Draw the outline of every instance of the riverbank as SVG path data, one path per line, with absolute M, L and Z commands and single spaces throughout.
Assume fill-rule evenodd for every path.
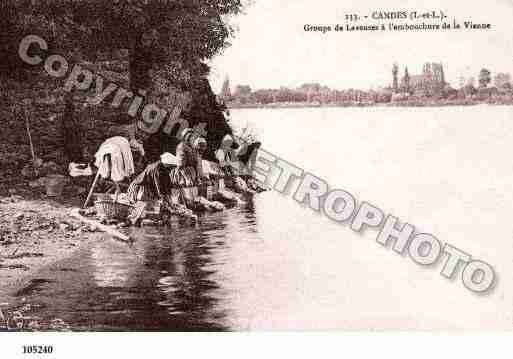
M 42 191 L 32 188 L 25 182 L 9 183 L 0 200 L 0 330 L 11 329 L 29 330 L 34 329 L 59 329 L 62 323 L 32 323 L 33 329 L 29 325 L 23 313 L 30 311 L 23 299 L 23 289 L 28 288 L 37 284 L 38 275 L 44 268 L 69 257 L 84 245 L 88 244 L 101 238 L 101 234 L 96 232 L 95 228 L 85 225 L 69 216 L 71 209 L 79 205 L 81 198 L 76 193 L 75 188 L 69 187 L 62 197 L 54 198 L 46 196 Z M 17 327 L 19 323 L 23 323 L 23 327 Z
M 0 199 L 0 230 L 1 234 L 0 241 L 0 281 L 2 285 L 2 291 L 20 282 L 25 276 L 29 276 L 37 272 L 41 267 L 61 259 L 72 253 L 75 249 L 90 238 L 94 230 L 69 217 L 70 207 L 50 201 L 33 199 L 29 200 L 15 195 Z

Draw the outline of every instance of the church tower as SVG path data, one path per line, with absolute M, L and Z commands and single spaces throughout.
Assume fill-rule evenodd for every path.
M 405 68 L 404 80 L 404 84 L 406 92 L 409 92 L 410 90 L 410 77 L 408 69 L 408 67 Z
M 398 71 L 399 69 L 397 63 L 394 63 L 392 70 L 393 80 L 393 92 L 396 93 L 398 92 Z

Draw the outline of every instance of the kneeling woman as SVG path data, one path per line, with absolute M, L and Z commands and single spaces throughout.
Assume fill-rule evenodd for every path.
M 233 138 L 230 134 L 224 135 L 224 137 L 219 148 L 216 152 L 216 157 L 222 170 L 224 173 L 225 180 L 227 180 L 230 185 L 226 186 L 240 193 L 249 193 L 253 192 L 248 186 L 243 178 L 246 174 L 246 164 L 241 161 L 242 156 L 248 151 L 248 145 L 245 143 L 239 146 L 237 150 L 233 150 L 234 142 Z M 250 151 L 254 152 L 252 147 Z
M 173 195 L 177 192 L 172 183 L 170 178 L 170 174 L 176 167 L 177 162 L 176 157 L 169 153 L 163 153 L 159 161 L 149 164 L 131 183 L 128 189 L 127 194 L 129 198 L 132 202 L 144 201 L 161 200 L 164 206 L 169 212 L 194 219 L 196 219 L 195 215 L 179 204 L 173 199 Z
M 223 210 L 225 206 L 220 203 L 210 201 L 198 194 L 198 186 L 206 185 L 209 180 L 203 169 L 203 155 L 207 148 L 207 141 L 202 137 L 198 137 L 194 138 L 194 131 L 189 128 L 184 130 L 181 141 L 177 147 L 176 151 L 177 159 L 177 167 L 171 171 L 171 180 L 173 185 L 181 188 L 183 202 L 190 208 L 194 210 Z

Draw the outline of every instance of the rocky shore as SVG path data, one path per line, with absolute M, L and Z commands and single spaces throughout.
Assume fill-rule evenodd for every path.
M 4 190 L 0 199 L 0 330 L 60 330 L 66 327 L 60 320 L 56 319 L 47 323 L 43 323 L 30 317 L 31 306 L 25 302 L 22 294 L 13 296 L 23 288 L 30 286 L 43 268 L 70 256 L 82 246 L 102 238 L 95 228 L 85 225 L 69 216 L 70 209 L 79 205 L 81 197 L 76 195 L 76 189 L 72 186 L 68 186 L 62 197 L 56 198 L 48 197 L 42 190 L 30 187 L 26 181 L 16 183 L 10 183 L 8 190 Z

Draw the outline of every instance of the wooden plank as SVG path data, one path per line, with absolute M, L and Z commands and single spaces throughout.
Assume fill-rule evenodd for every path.
M 110 235 L 115 238 L 128 243 L 133 241 L 131 238 L 112 228 L 103 224 L 98 221 L 86 218 L 80 214 L 80 208 L 74 208 L 70 213 L 71 216 L 87 224 L 94 226 L 102 232 L 104 232 Z

